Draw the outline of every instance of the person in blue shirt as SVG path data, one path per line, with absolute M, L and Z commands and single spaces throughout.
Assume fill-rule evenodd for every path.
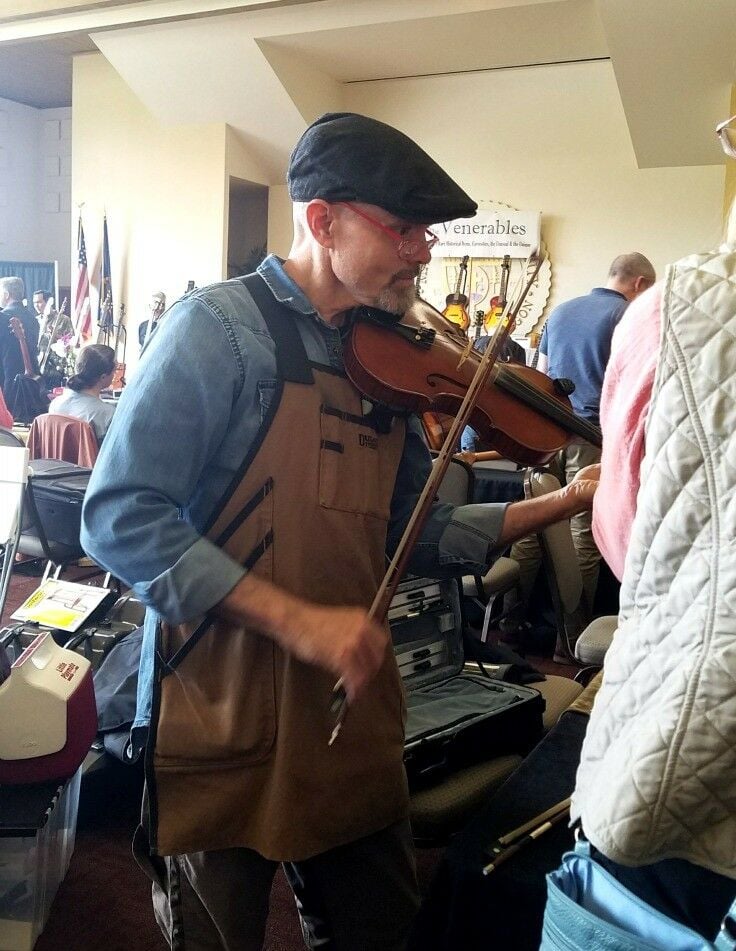
M 605 370 L 610 354 L 613 333 L 628 304 L 656 281 L 654 266 L 642 253 L 633 252 L 617 256 L 610 266 L 606 286 L 593 288 L 588 294 L 562 303 L 555 307 L 545 323 L 540 342 L 538 368 L 553 378 L 570 379 L 575 387 L 570 397 L 572 408 L 576 414 L 598 425 L 600 397 Z M 600 555 L 592 535 L 590 512 L 580 514 L 571 519 L 571 529 L 583 580 L 584 596 L 579 622 L 582 626 L 590 620 L 598 578 Z M 552 469 L 563 484 L 571 482 L 582 468 L 600 462 L 601 450 L 581 437 L 574 437 L 558 455 Z M 539 550 L 536 538 L 532 537 L 515 543 L 510 554 L 520 564 L 522 576 L 522 600 L 528 604 L 539 564 Z
M 385 626 L 368 612 L 391 552 L 402 533 L 432 465 L 416 418 L 402 419 L 365 399 L 343 372 L 343 342 L 360 305 L 401 315 L 416 298 L 415 278 L 435 242 L 429 224 L 475 214 L 476 205 L 432 159 L 398 130 L 362 115 L 339 113 L 322 116 L 306 130 L 292 153 L 287 179 L 293 204 L 294 241 L 286 261 L 270 254 L 254 274 L 199 289 L 176 303 L 143 352 L 141 371 L 125 389 L 90 481 L 83 512 L 82 544 L 91 556 L 133 587 L 147 605 L 133 746 L 147 738 L 145 810 L 133 847 L 152 879 L 156 916 L 169 945 L 244 951 L 262 947 L 272 877 L 280 861 L 295 894 L 308 947 L 394 951 L 403 948 L 418 901 L 403 763 L 403 705 L 400 678 Z M 410 571 L 441 576 L 484 570 L 499 546 L 539 526 L 591 507 L 596 484 L 593 472 L 555 495 L 510 505 L 434 506 L 415 550 Z M 341 731 L 332 745 L 334 685 L 339 679 L 350 705 Z

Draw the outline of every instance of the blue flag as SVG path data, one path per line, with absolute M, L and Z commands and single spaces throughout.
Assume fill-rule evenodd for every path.
M 105 214 L 103 228 L 103 246 L 100 277 L 98 309 L 97 322 L 98 326 L 107 332 L 112 332 L 114 325 L 114 318 L 109 247 L 107 221 Z

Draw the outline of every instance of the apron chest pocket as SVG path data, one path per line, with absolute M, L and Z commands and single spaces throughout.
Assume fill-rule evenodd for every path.
M 387 521 L 389 517 L 392 486 L 386 486 L 388 473 L 382 471 L 382 454 L 379 448 L 379 437 L 374 428 L 360 417 L 324 405 L 321 409 L 321 433 L 319 482 L 320 504 L 325 508 L 380 518 Z

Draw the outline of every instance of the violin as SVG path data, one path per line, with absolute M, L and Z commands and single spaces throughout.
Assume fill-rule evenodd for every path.
M 456 415 L 483 356 L 470 348 L 464 334 L 428 303 L 420 299 L 400 318 L 364 307 L 352 327 L 345 344 L 344 354 L 346 371 L 355 386 L 369 398 L 396 410 L 417 413 L 436 411 Z M 568 443 L 572 434 L 580 435 L 595 445 L 601 446 L 601 429 L 572 413 L 565 384 L 529 367 L 496 363 L 470 415 L 469 423 L 491 447 L 521 465 L 544 465 Z

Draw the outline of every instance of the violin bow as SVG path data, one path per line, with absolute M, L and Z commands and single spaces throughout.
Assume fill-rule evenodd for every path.
M 421 493 L 369 610 L 369 617 L 379 623 L 383 623 L 409 558 L 453 456 L 454 448 L 474 409 L 481 392 L 487 384 L 504 343 L 514 327 L 518 314 L 531 287 L 536 279 L 545 257 L 536 250 L 528 258 L 519 280 L 526 274 L 527 278 L 519 296 L 513 303 L 509 297 L 490 342 L 481 359 L 456 416 L 432 467 L 432 471 Z M 335 685 L 330 710 L 335 715 L 335 725 L 327 745 L 332 745 L 339 734 L 348 706 L 342 678 Z

